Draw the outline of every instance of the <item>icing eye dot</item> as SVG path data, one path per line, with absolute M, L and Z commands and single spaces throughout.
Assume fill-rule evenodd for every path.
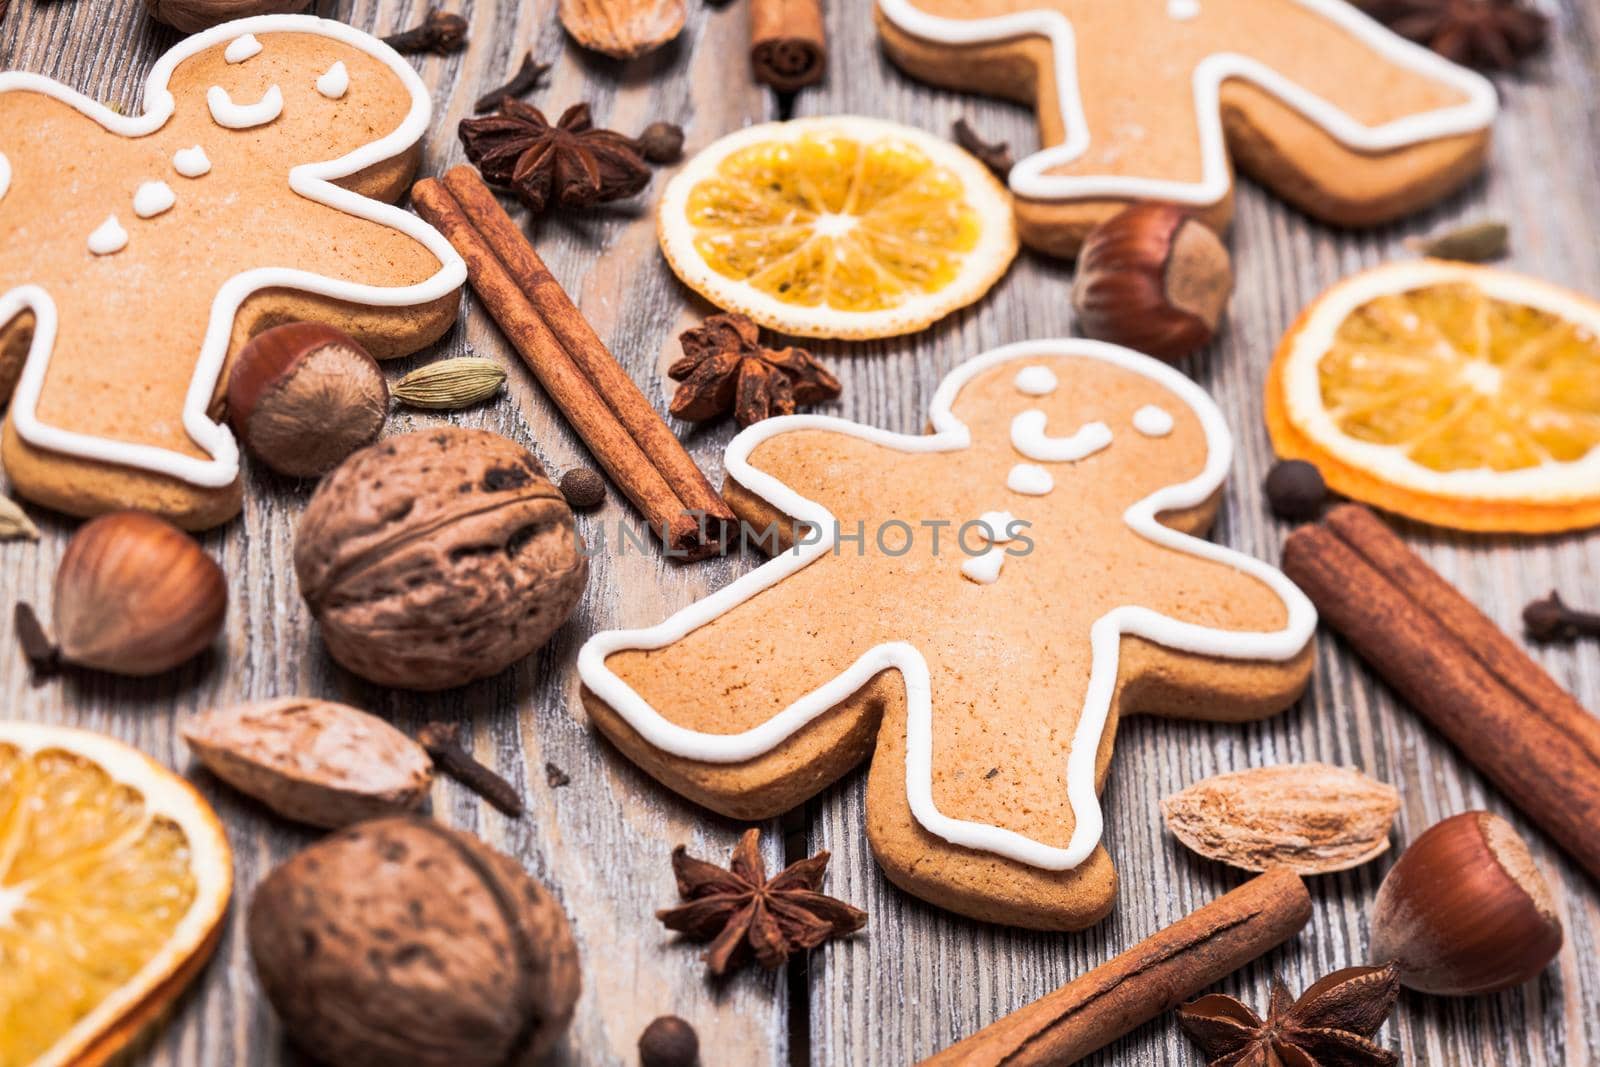
M 1193 19 L 1201 13 L 1200 0 L 1168 0 L 1167 7 L 1168 18 L 1179 21 L 1185 21 Z
M 272 122 L 281 114 L 283 103 L 281 91 L 277 85 L 272 85 L 257 103 L 248 105 L 236 104 L 226 90 L 218 86 L 211 86 L 207 92 L 207 104 L 213 119 L 221 126 L 230 129 L 246 129 Z
M 128 244 L 128 234 L 120 224 L 115 215 L 110 215 L 88 238 L 88 248 L 96 257 L 115 253 L 123 249 Z
M 173 168 L 180 176 L 193 179 L 207 174 L 211 169 L 211 162 L 201 146 L 197 145 L 190 148 L 178 150 L 173 157 Z
M 1148 437 L 1163 437 L 1171 433 L 1174 427 L 1174 420 L 1170 413 L 1155 405 L 1145 405 L 1136 411 L 1132 419 L 1135 430 Z
M 1007 488 L 1022 495 L 1039 496 L 1048 494 L 1053 488 L 1053 476 L 1042 467 L 1032 464 L 1021 463 L 1013 466 L 1007 476 Z
M 1014 379 L 1015 388 L 1023 394 L 1033 396 L 1045 396 L 1055 391 L 1059 381 L 1049 368 L 1037 365 L 1025 367 L 1018 371 Z
M 227 63 L 232 64 L 242 63 L 260 53 L 264 48 L 253 34 L 245 34 L 231 41 L 224 53 L 224 57 Z
M 169 185 L 161 181 L 149 181 L 141 184 L 136 191 L 133 200 L 134 213 L 140 218 L 150 218 L 169 210 L 175 203 L 176 197 Z
M 322 75 L 316 80 L 316 88 L 321 95 L 330 99 L 341 99 L 349 89 L 349 75 L 345 64 L 341 61 L 337 61 Z

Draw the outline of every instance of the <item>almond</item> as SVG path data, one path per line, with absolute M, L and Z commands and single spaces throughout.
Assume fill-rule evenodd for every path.
M 431 760 L 420 745 L 380 718 L 346 705 L 298 696 L 206 712 L 185 725 L 181 733 L 199 760 L 217 777 L 287 818 L 325 828 L 336 828 L 370 818 L 417 809 L 426 797 L 434 775 Z
M 683 0 L 561 0 L 559 17 L 569 34 L 582 46 L 618 59 L 631 59 L 658 48 L 679 35 L 685 22 L 686 8 Z
M 1397 790 L 1351 769 L 1315 763 L 1257 768 L 1210 777 L 1162 800 L 1161 808 L 1170 832 L 1199 855 L 1245 870 L 1262 871 L 1281 864 L 1302 875 L 1340 871 L 1363 864 L 1389 849 L 1388 837 L 1399 806 Z

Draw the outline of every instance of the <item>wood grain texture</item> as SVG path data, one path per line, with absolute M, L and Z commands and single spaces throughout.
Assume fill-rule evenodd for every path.
M 1476 806 L 1503 812 L 1523 831 L 1551 879 L 1568 937 L 1559 961 L 1532 985 L 1494 997 L 1447 1001 L 1407 994 L 1383 1037 L 1412 1063 L 1526 1065 L 1600 1063 L 1600 892 L 1330 635 L 1320 636 L 1314 690 L 1292 711 L 1265 723 L 1230 728 L 1139 719 L 1124 726 L 1105 799 L 1108 841 L 1123 880 L 1119 902 L 1105 924 L 1077 935 L 1036 935 L 959 920 L 897 892 L 879 874 L 864 841 L 864 774 L 853 775 L 784 822 L 799 846 L 833 850 L 828 889 L 872 913 L 865 933 L 814 955 L 792 994 L 784 977 L 751 972 L 719 985 L 704 981 L 695 951 L 664 934 L 652 914 L 674 897 L 666 853 L 680 840 L 708 859 L 725 856 L 741 828 L 669 796 L 591 732 L 575 699 L 574 653 L 595 628 L 649 624 L 755 564 L 750 558 L 677 568 L 637 549 L 598 557 L 580 610 L 547 648 L 505 675 L 441 696 L 401 694 L 366 685 L 331 664 L 299 596 L 289 558 L 295 521 L 312 487 L 252 473 L 243 517 L 204 541 L 228 572 L 232 597 L 225 643 L 202 661 L 150 683 L 77 675 L 34 690 L 15 647 L 9 609 L 0 616 L 0 691 L 9 715 L 107 730 L 179 769 L 191 765 L 175 726 L 201 708 L 298 692 L 354 703 L 412 731 L 430 718 L 461 718 L 475 752 L 526 791 L 532 814 L 508 821 L 447 780 L 434 786 L 435 815 L 516 854 L 567 906 L 585 959 L 585 991 L 560 1064 L 635 1064 L 637 1033 L 653 1015 L 676 1011 L 700 1028 L 708 1066 L 804 1063 L 866 1067 L 912 1063 L 1081 973 L 1245 879 L 1187 853 L 1160 828 L 1159 798 L 1216 771 L 1307 759 L 1354 766 L 1401 789 L 1397 848 L 1445 815 Z M 1591 221 L 1600 218 L 1600 13 L 1589 0 L 1560 0 L 1549 54 L 1500 84 L 1505 102 L 1489 177 L 1406 225 L 1349 233 L 1325 229 L 1242 182 L 1232 242 L 1240 281 L 1223 338 L 1186 368 L 1213 392 L 1239 437 L 1234 476 L 1214 537 L 1272 560 L 1287 528 L 1267 515 L 1258 486 L 1272 457 L 1260 419 L 1260 381 L 1278 335 L 1306 301 L 1342 275 L 1400 254 L 1402 237 L 1493 214 L 1512 221 L 1515 267 L 1600 294 L 1600 256 Z M 423 171 L 436 174 L 462 158 L 452 131 L 479 93 L 502 82 L 527 50 L 556 67 L 531 101 L 553 110 L 587 98 L 601 123 L 632 133 L 658 117 L 685 124 L 691 152 L 733 128 L 776 115 L 776 102 L 747 76 L 747 5 L 693 4 L 677 42 L 630 64 L 583 52 L 564 39 L 552 0 L 449 0 L 473 21 L 473 46 L 457 57 L 414 59 L 439 101 Z M 960 360 L 1008 340 L 1071 334 L 1070 266 L 1025 255 L 986 301 L 911 339 L 816 347 L 846 384 L 835 413 L 902 432 L 921 429 L 935 383 Z M 659 366 L 681 330 L 709 309 L 675 283 L 657 253 L 649 208 L 660 179 L 638 202 L 535 224 L 534 242 L 599 332 L 664 412 Z M 162 1065 L 301 1063 L 259 995 L 241 934 L 248 893 L 267 870 L 313 839 L 195 771 L 231 831 L 240 890 L 219 955 L 140 1059 Z M 145 72 L 178 35 L 147 21 L 137 0 L 13 0 L 0 28 L 0 68 L 46 72 L 125 110 L 137 107 Z M 1036 140 L 1025 110 L 914 85 L 886 65 L 871 33 L 869 0 L 829 3 L 830 77 L 797 98 L 799 114 L 877 114 L 943 133 L 958 114 L 1024 153 Z M 1600 537 L 1579 535 L 1533 541 L 1459 535 L 1402 526 L 1405 538 L 1513 634 L 1523 601 L 1558 586 L 1578 599 L 1600 588 Z M 449 418 L 526 442 L 555 473 L 590 460 L 477 303 L 469 298 L 459 326 L 432 350 L 391 368 L 394 375 L 435 357 L 470 353 L 508 360 L 508 396 Z M 1388 859 L 1367 867 L 1310 881 L 1316 915 L 1301 938 L 1220 987 L 1262 1004 L 1274 971 L 1298 989 L 1330 969 L 1364 960 L 1367 911 Z M 51 576 L 73 524 L 31 509 L 46 534 L 40 544 L 0 543 L 0 582 L 11 598 L 48 605 Z M 1088 1063 L 1199 1064 L 1170 1021 L 1156 1021 Z M 1593 643 L 1533 653 L 1589 708 L 1600 707 L 1600 648 Z M 426 0 L 337 0 L 314 9 L 384 34 L 417 22 Z M 728 425 L 679 431 L 716 484 Z M 617 495 L 584 526 L 635 520 Z M 437 424 L 439 416 L 399 411 L 390 432 Z M 547 760 L 572 776 L 564 789 L 545 786 Z M 780 836 L 765 838 L 771 865 L 780 862 Z

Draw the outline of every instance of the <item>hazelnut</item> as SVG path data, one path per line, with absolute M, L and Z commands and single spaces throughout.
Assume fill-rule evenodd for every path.
M 227 401 L 230 422 L 245 446 L 275 472 L 295 477 L 314 477 L 326 472 L 354 451 L 378 439 L 388 412 L 388 389 L 378 364 L 356 341 L 330 326 L 298 322 L 276 326 L 253 337 L 237 355 L 229 378 Z
M 1172 363 L 1207 344 L 1215 333 L 1234 286 L 1229 254 L 1214 232 L 1176 206 L 1165 204 L 1134 204 L 1096 226 L 1084 239 L 1071 298 L 1081 332 L 1088 337 L 1123 345 Z
M 1546 882 L 1533 863 L 1528 847 L 1507 821 L 1486 811 L 1472 811 L 1448 818 L 1426 831 L 1402 854 L 1381 885 L 1373 908 L 1372 958 L 1396 963 L 1402 984 L 1419 991 L 1451 995 L 1487 993 L 1515 986 L 1537 975 L 1558 953 L 1564 937 Z
M 641 1067 L 694 1067 L 699 1061 L 699 1041 L 694 1028 L 686 1021 L 675 1015 L 657 1017 L 643 1031 L 638 1041 Z
M 350 1067 L 384 1067 L 401 1063 L 425 1067 L 507 1067 L 532 1063 L 555 1043 L 570 1023 L 581 983 L 576 946 L 561 906 L 512 859 L 472 836 L 420 817 L 404 816 L 359 823 L 325 838 L 274 870 L 257 888 L 248 915 L 248 939 L 259 981 L 293 1041 L 320 1062 Z
M 310 0 L 145 0 L 145 5 L 151 17 L 185 33 L 193 33 L 227 21 L 257 15 L 303 11 L 310 6 Z
M 393 437 L 355 453 L 321 482 L 300 521 L 293 554 L 301 591 L 319 623 L 331 656 L 356 674 L 379 684 L 426 690 L 449 688 L 495 674 L 543 645 L 571 614 L 586 583 L 588 568 L 577 539 L 571 511 L 530 453 L 510 440 L 487 431 L 445 427 Z
M 191 536 L 166 521 L 146 512 L 128 511 L 105 514 L 83 525 L 70 541 L 57 569 L 53 607 L 56 651 L 63 662 L 131 676 L 152 676 L 182 664 L 210 645 L 220 630 L 226 612 L 227 590 L 222 571 Z

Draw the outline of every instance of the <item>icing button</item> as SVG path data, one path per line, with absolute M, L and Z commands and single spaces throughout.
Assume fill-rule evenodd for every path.
M 123 249 L 128 244 L 128 235 L 113 213 L 88 237 L 88 248 L 94 255 L 101 256 L 115 253 Z
M 180 176 L 193 179 L 207 174 L 211 170 L 212 164 L 201 146 L 196 145 L 190 148 L 178 150 L 174 155 L 172 160 L 174 169 Z
M 138 217 L 147 219 L 163 213 L 174 206 L 176 198 L 170 186 L 161 181 L 146 181 L 139 186 L 133 198 L 133 210 Z
M 1157 405 L 1145 405 L 1136 411 L 1132 420 L 1135 429 L 1143 435 L 1150 437 L 1164 437 L 1171 433 L 1174 427 L 1174 419 L 1170 413 Z
M 1053 477 L 1045 468 L 1032 464 L 1020 463 L 1013 466 L 1007 476 L 1007 488 L 1020 494 L 1034 496 L 1044 496 L 1053 490 Z

